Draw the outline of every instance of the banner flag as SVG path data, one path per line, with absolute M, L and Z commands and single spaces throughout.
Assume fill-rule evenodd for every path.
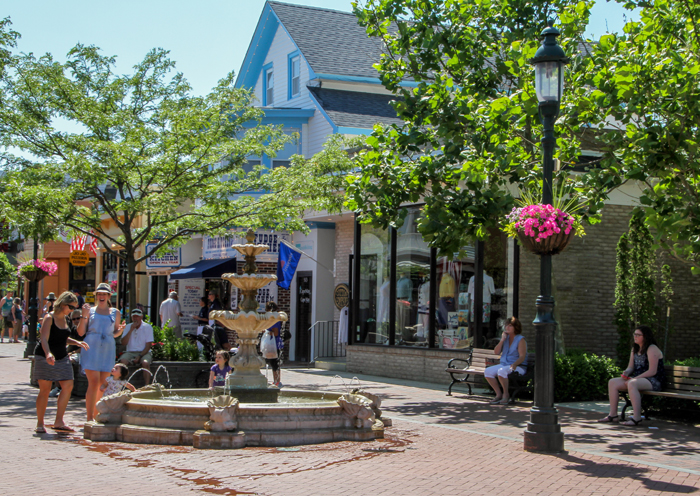
M 284 289 L 289 289 L 301 256 L 300 252 L 294 250 L 284 243 L 281 243 L 279 247 L 279 254 L 277 270 L 277 285 Z

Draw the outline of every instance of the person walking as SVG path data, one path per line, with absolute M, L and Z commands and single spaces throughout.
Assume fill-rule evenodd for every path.
M 87 343 L 75 340 L 70 338 L 70 327 L 67 320 L 68 315 L 77 308 L 77 298 L 71 292 L 65 291 L 56 301 L 55 310 L 44 317 L 40 333 L 40 340 L 34 351 L 34 375 L 39 385 L 39 391 L 36 402 L 37 421 L 35 432 L 40 434 L 46 432 L 44 418 L 49 399 L 49 394 L 53 381 L 58 382 L 62 388 L 58 398 L 56 416 L 52 428 L 57 431 L 70 432 L 75 430 L 65 424 L 63 418 L 73 387 L 73 369 L 68 355 L 67 348 L 68 343 L 81 347 L 84 351 L 88 351 L 89 347 Z
M 13 321 L 14 339 L 15 343 L 19 342 L 18 338 L 22 335 L 22 330 L 24 319 L 24 313 L 21 306 L 21 302 L 20 298 L 14 298 L 12 307 L 11 312 L 11 316 Z
M 55 293 L 51 292 L 50 292 L 45 299 L 46 302 L 44 308 L 43 306 L 42 315 L 42 319 L 49 313 L 53 311 L 54 303 L 56 299 Z
M 177 292 L 171 291 L 168 298 L 161 303 L 160 309 L 159 314 L 160 312 L 161 325 L 164 326 L 168 325 L 172 328 L 174 335 L 178 338 L 182 338 L 182 332 L 180 322 L 180 317 L 183 316 L 179 302 Z
M 93 421 L 95 414 L 95 406 L 101 395 L 100 387 L 110 374 L 114 366 L 116 355 L 116 346 L 115 339 L 121 335 L 125 326 L 121 321 L 121 315 L 115 308 L 111 308 L 109 303 L 112 293 L 111 285 L 101 282 L 95 290 L 96 306 L 91 308 L 87 303 L 82 308 L 82 317 L 78 329 L 78 334 L 85 337 L 84 341 L 90 346 L 81 352 L 81 368 L 85 371 L 88 381 L 88 387 L 86 395 L 87 422 Z
M 13 328 L 13 322 L 11 314 L 11 310 L 13 305 L 13 291 L 8 291 L 5 297 L 0 300 L 0 307 L 2 314 L 3 321 L 2 325 L 2 329 L 0 332 L 0 343 L 4 342 L 5 329 L 8 331 L 8 342 L 12 342 Z

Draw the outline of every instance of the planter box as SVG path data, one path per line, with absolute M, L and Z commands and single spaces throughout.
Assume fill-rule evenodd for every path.
M 563 231 L 548 237 L 537 243 L 534 238 L 518 232 L 518 238 L 520 241 L 522 246 L 529 252 L 540 255 L 555 255 L 561 253 L 568 245 L 574 235 L 573 229 L 566 235 Z

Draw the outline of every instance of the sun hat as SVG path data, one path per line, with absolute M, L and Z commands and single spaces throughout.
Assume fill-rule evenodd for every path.
M 134 315 L 143 316 L 143 312 L 139 309 L 138 308 L 131 311 L 131 316 L 136 316 Z
M 55 301 L 57 299 L 54 293 L 55 292 L 50 292 L 46 298 L 44 299 L 51 301 Z
M 100 292 L 105 292 L 111 294 L 113 293 L 112 289 L 110 285 L 106 283 L 100 283 L 97 287 L 95 291 L 95 293 Z

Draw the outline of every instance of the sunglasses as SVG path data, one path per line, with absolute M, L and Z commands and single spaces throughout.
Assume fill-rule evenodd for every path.
M 82 319 L 82 317 L 75 317 L 70 320 L 74 321 L 78 321 Z
M 77 308 L 77 306 L 68 304 L 67 307 L 71 309 L 72 310 L 76 310 Z

